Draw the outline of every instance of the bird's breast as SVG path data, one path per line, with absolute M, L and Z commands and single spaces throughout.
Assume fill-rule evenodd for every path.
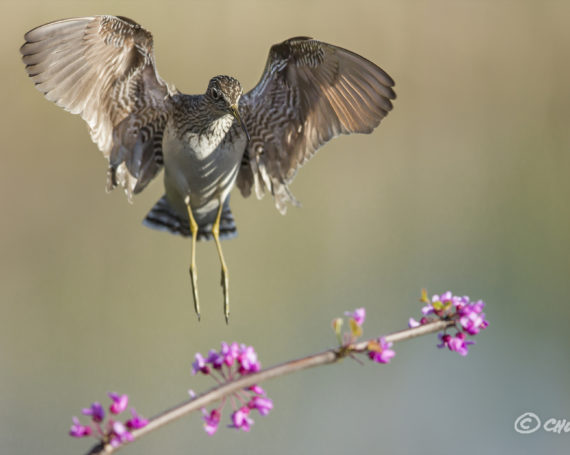
M 225 115 L 209 125 L 209 126 L 199 131 L 193 131 L 192 129 L 185 131 L 181 134 L 180 141 L 184 143 L 188 152 L 199 161 L 206 160 L 210 155 L 216 151 L 231 127 L 233 122 L 233 117 L 230 115 Z

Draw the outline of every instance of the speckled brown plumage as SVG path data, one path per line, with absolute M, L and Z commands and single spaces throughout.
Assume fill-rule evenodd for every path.
M 163 134 L 170 121 L 178 131 L 212 129 L 212 120 L 221 117 L 207 102 L 208 94 L 196 96 L 183 95 L 161 79 L 155 67 L 152 35 L 135 22 L 125 17 L 96 16 L 57 21 L 34 29 L 26 34 L 26 42 L 21 49 L 28 73 L 47 98 L 69 111 L 80 115 L 88 124 L 92 138 L 109 161 L 108 189 L 121 185 L 129 197 L 141 191 L 159 172 L 164 162 Z M 339 134 L 370 133 L 392 108 L 394 81 L 375 64 L 350 51 L 306 37 L 297 37 L 272 46 L 260 83 L 239 99 L 239 110 L 251 137 L 250 143 L 235 152 L 234 161 L 240 164 L 236 177 L 240 192 L 247 197 L 253 188 L 259 198 L 268 190 L 275 198 L 276 207 L 285 214 L 287 203 L 297 203 L 288 188 L 300 166 L 306 163 L 322 145 Z M 235 121 L 222 143 L 232 142 L 241 135 L 239 125 Z M 182 221 L 188 219 L 183 209 L 171 211 Z M 235 173 L 234 166 L 227 165 L 224 173 Z M 225 184 L 234 185 L 235 177 Z

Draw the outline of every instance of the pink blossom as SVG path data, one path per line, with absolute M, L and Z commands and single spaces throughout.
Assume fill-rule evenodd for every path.
M 266 394 L 263 388 L 256 384 L 252 385 L 253 386 L 248 387 L 248 389 L 256 394 L 265 396 Z
M 93 421 L 98 423 L 102 422 L 105 416 L 105 412 L 103 407 L 100 403 L 96 402 L 95 402 L 89 407 L 91 408 L 84 408 L 81 412 L 85 415 L 89 415 L 91 416 Z
M 127 429 L 123 423 L 119 422 L 114 422 L 112 426 L 112 434 L 110 442 L 111 446 L 116 448 L 117 447 L 124 443 L 133 441 L 133 436 Z
M 254 348 L 243 344 L 222 342 L 220 351 L 210 350 L 206 359 L 199 352 L 195 356 L 195 360 L 192 365 L 192 373 L 202 372 L 207 375 L 212 375 L 219 384 L 223 380 L 231 380 L 236 378 L 237 374 L 246 375 L 254 373 L 260 370 L 261 366 Z M 249 415 L 251 409 L 257 409 L 261 415 L 267 415 L 273 407 L 273 403 L 270 399 L 265 397 L 265 392 L 259 385 L 255 384 L 240 390 L 235 396 L 242 407 L 236 410 L 235 405 L 232 417 L 233 427 L 248 431 L 254 422 Z M 207 409 L 202 409 L 205 431 L 212 436 L 218 429 L 223 408 L 223 404 L 218 408 L 208 413 Z M 192 398 L 196 396 L 193 391 L 189 391 Z
M 259 413 L 263 416 L 268 415 L 269 411 L 273 409 L 273 401 L 269 398 L 258 396 L 254 396 L 247 405 L 251 409 L 257 409 Z
M 210 369 L 201 353 L 196 353 L 195 356 L 195 360 L 192 364 L 192 374 L 194 375 L 199 372 L 201 372 L 206 375 L 210 373 Z
M 211 364 L 213 368 L 218 370 L 221 369 L 224 363 L 224 356 L 213 349 L 210 351 L 206 360 L 206 362 Z
M 135 408 L 131 408 L 131 410 L 132 418 L 128 420 L 125 424 L 127 428 L 132 429 L 139 429 L 144 427 L 148 424 L 148 420 L 144 418 L 136 413 Z
M 365 320 L 366 316 L 366 311 L 364 307 L 363 307 L 355 309 L 352 313 L 348 311 L 343 314 L 352 318 L 358 326 L 362 326 Z
M 239 364 L 239 372 L 242 374 L 252 373 L 256 372 L 260 370 L 260 365 L 257 358 L 257 355 L 253 347 L 249 346 L 242 345 L 237 360 Z
M 217 430 L 220 422 L 221 414 L 218 409 L 214 409 L 208 414 L 204 411 L 204 416 L 203 416 L 205 432 L 209 435 L 213 435 Z
M 440 348 L 444 348 L 446 346 L 452 351 L 458 352 L 460 355 L 465 356 L 468 354 L 468 346 L 476 343 L 470 340 L 466 340 L 465 333 L 459 332 L 454 336 L 447 334 L 438 334 L 441 341 L 441 343 L 436 347 Z
M 92 431 L 91 427 L 82 425 L 77 417 L 73 417 L 73 423 L 71 427 L 69 432 L 70 436 L 74 437 L 79 438 L 85 437 L 91 435 Z
M 468 303 L 462 306 L 458 311 L 460 317 L 459 321 L 463 329 L 470 335 L 476 335 L 482 329 L 487 328 L 488 323 L 485 319 L 485 315 L 482 311 L 484 307 L 484 302 L 480 300 L 480 301 L 473 303 Z
M 108 394 L 113 402 L 109 409 L 112 414 L 119 414 L 127 408 L 128 404 L 128 395 L 124 394 L 120 395 L 116 393 L 112 392 Z
M 241 429 L 246 432 L 250 431 L 251 427 L 254 422 L 249 416 L 250 409 L 246 406 L 243 406 L 232 414 L 232 421 L 233 423 L 232 427 L 237 429 Z
M 390 361 L 395 355 L 395 351 L 391 349 L 393 343 L 386 341 L 384 336 L 371 345 L 369 342 L 369 350 L 368 354 L 370 359 L 376 362 L 385 364 L 390 362 Z
M 417 321 L 413 318 L 410 317 L 408 322 L 408 326 L 409 328 L 413 328 L 417 327 L 421 325 L 421 323 Z

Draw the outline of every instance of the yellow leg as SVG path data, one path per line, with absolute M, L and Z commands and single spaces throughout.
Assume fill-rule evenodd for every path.
M 229 321 L 229 283 L 228 270 L 224 258 L 219 238 L 219 227 L 223 208 L 223 204 L 220 199 L 220 203 L 217 216 L 214 224 L 212 230 L 218 253 L 221 264 L 221 285 L 223 289 L 224 301 L 224 313 L 227 324 Z
M 188 212 L 190 225 L 190 229 L 192 237 L 191 250 L 191 262 L 189 270 L 192 286 L 192 290 L 194 302 L 195 311 L 200 321 L 200 307 L 198 294 L 197 277 L 197 273 L 195 257 L 196 243 L 198 231 L 198 226 L 194 218 L 190 204 L 190 200 L 189 195 L 185 200 Z

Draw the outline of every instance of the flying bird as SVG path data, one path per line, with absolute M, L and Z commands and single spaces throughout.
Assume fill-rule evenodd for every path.
M 229 280 L 220 240 L 233 237 L 237 232 L 228 197 L 235 184 L 245 198 L 254 191 L 259 199 L 267 191 L 272 194 L 277 209 L 284 215 L 288 204 L 299 205 L 289 188 L 299 168 L 309 160 L 322 145 L 340 134 L 371 133 L 392 108 L 394 80 L 375 64 L 351 51 L 307 37 L 295 37 L 272 46 L 261 78 L 254 88 L 244 94 L 240 82 L 233 77 L 222 75 L 211 78 L 203 95 L 185 95 L 159 76 L 155 63 L 152 34 L 128 17 L 102 15 L 60 20 L 37 27 L 26 33 L 21 52 L 27 73 L 46 98 L 86 121 L 92 139 L 108 160 L 107 190 L 122 186 L 130 202 L 164 168 L 164 195 L 152 208 L 143 222 L 146 226 L 192 238 L 190 273 L 195 311 L 200 318 L 195 251 L 196 241 L 214 239 L 220 260 L 225 319 L 229 317 Z

